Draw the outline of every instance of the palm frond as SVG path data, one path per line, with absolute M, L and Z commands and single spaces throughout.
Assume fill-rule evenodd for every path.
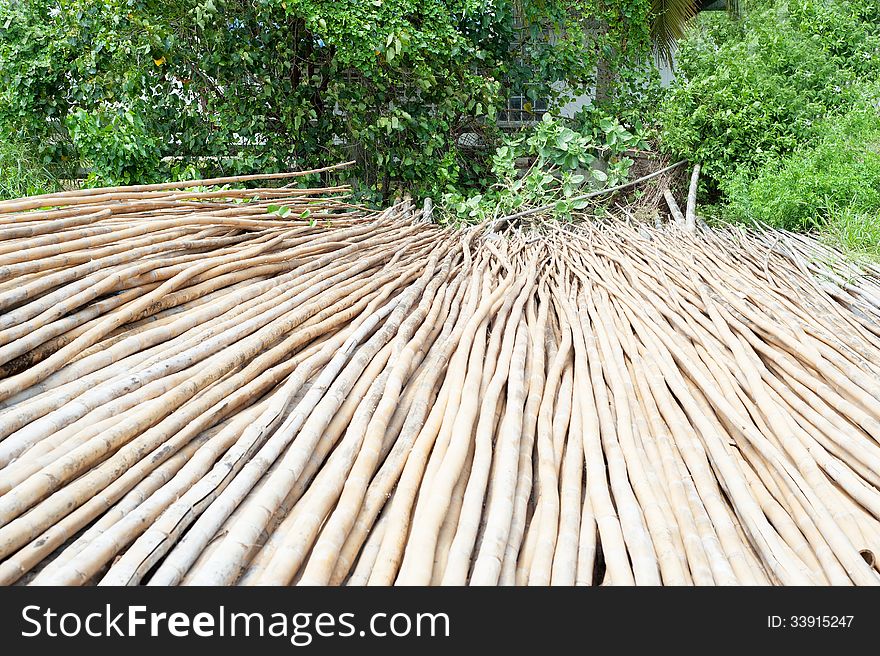
M 671 63 L 676 41 L 683 36 L 688 25 L 698 12 L 700 5 L 699 0 L 652 0 L 652 9 L 651 36 L 658 59 L 666 63 Z

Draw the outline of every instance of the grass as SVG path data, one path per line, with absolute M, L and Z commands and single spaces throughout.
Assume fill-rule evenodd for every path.
M 829 225 L 830 230 L 826 233 L 826 241 L 831 244 L 840 248 L 849 255 L 856 258 L 863 257 L 875 263 L 880 263 L 880 211 L 873 213 L 864 213 L 848 208 L 843 208 Z
M 794 231 L 817 233 L 829 242 L 851 254 L 861 254 L 875 259 L 880 258 L 880 115 L 872 103 L 845 116 L 827 120 L 823 126 L 821 139 L 761 168 L 755 173 L 741 172 L 725 188 L 729 202 L 723 211 L 723 217 L 734 222 L 749 223 L 753 220 Z
M 0 199 L 6 199 L 51 192 L 59 189 L 59 183 L 47 168 L 34 159 L 29 149 L 25 143 L 9 134 L 0 134 Z

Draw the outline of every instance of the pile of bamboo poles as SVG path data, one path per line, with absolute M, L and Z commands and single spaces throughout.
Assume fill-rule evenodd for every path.
M 344 188 L 200 189 L 156 185 L 74 192 L 0 204 L 0 582 L 42 584 L 565 584 L 876 584 L 880 529 L 880 284 L 877 270 L 853 265 L 812 239 L 780 232 L 655 226 L 617 219 L 561 224 L 533 217 L 456 231 L 431 224 L 404 202 L 377 214 L 347 204 Z

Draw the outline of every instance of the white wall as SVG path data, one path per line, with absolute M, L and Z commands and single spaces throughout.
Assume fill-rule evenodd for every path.
M 589 105 L 593 99 L 594 89 L 589 93 L 576 97 L 573 101 L 563 106 L 559 112 L 560 116 L 571 118 L 585 106 Z M 662 86 L 668 87 L 675 78 L 674 63 L 670 66 L 664 62 L 658 66 Z M 555 83 L 554 88 L 561 91 L 565 88 L 564 83 Z

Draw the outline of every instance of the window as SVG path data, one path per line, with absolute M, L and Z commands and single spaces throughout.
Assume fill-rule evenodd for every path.
M 539 98 L 533 100 L 524 92 L 517 95 L 514 95 L 509 98 L 504 109 L 499 112 L 498 120 L 503 123 L 512 123 L 516 124 L 533 122 L 541 120 L 541 118 L 548 110 L 548 102 L 546 98 Z

